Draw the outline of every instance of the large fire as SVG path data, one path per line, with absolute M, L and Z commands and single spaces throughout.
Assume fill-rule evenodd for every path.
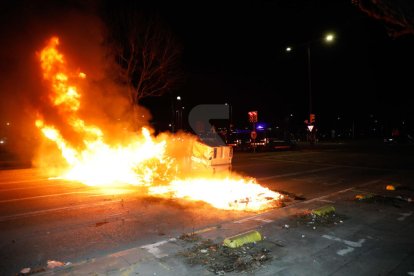
M 38 54 L 44 79 L 50 87 L 49 100 L 53 107 L 64 120 L 64 128 L 68 128 L 82 139 L 81 145 L 73 145 L 62 133 L 62 128 L 47 122 L 47 118 L 39 115 L 35 123 L 36 127 L 40 129 L 44 137 L 54 142 L 62 158 L 65 162 L 63 171 L 59 177 L 67 180 L 78 181 L 87 185 L 110 187 L 124 185 L 148 186 L 149 194 L 160 196 L 173 196 L 179 198 L 204 201 L 217 208 L 236 210 L 260 210 L 270 207 L 274 201 L 282 198 L 280 194 L 263 187 L 251 180 L 238 177 L 199 176 L 193 171 L 183 176 L 177 173 L 178 162 L 176 157 L 168 155 L 166 150 L 168 143 L 173 143 L 174 138 L 164 135 L 162 140 L 156 139 L 151 134 L 149 128 L 143 127 L 140 134 L 129 133 L 128 141 L 111 143 L 105 140 L 105 132 L 98 126 L 89 124 L 82 119 L 80 113 L 82 94 L 78 84 L 86 79 L 87 75 L 83 72 L 68 72 L 67 63 L 63 54 L 58 51 L 59 39 L 53 36 Z

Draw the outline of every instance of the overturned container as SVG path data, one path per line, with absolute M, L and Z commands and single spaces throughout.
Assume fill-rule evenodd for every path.
M 205 141 L 201 142 L 199 141 L 195 141 L 192 147 L 192 154 L 191 159 L 192 165 L 192 169 L 199 169 L 209 171 L 213 174 L 217 172 L 227 172 L 231 171 L 231 167 L 233 154 L 233 149 L 231 146 L 227 146 L 219 144 L 220 143 L 214 144 L 213 142 L 207 143 Z

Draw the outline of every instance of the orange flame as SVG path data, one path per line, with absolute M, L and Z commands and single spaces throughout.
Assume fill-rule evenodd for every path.
M 236 179 L 232 179 L 226 178 L 222 179 L 212 178 L 192 178 L 188 179 L 172 181 L 169 186 L 150 187 L 150 194 L 157 195 L 163 195 L 167 194 L 179 198 L 185 198 L 207 202 L 216 208 L 228 210 L 240 210 L 257 211 L 269 206 L 270 201 L 281 199 L 283 195 L 272 191 L 257 184 L 254 180 Z
M 90 185 L 107 185 L 124 184 L 141 185 L 150 184 L 157 174 L 154 167 L 150 167 L 147 163 L 155 159 L 159 163 L 168 165 L 169 159 L 164 157 L 165 142 L 156 143 L 151 138 L 149 130 L 145 128 L 141 129 L 143 133 L 127 146 L 115 145 L 111 146 L 105 143 L 103 131 L 99 127 L 87 124 L 76 114 L 80 107 L 81 94 L 78 92 L 78 88 L 71 83 L 71 79 L 66 71 L 64 57 L 57 49 L 59 42 L 58 37 L 52 37 L 44 49 L 40 52 L 39 57 L 43 71 L 43 78 L 50 83 L 51 90 L 50 99 L 53 105 L 66 117 L 68 126 L 83 137 L 83 149 L 74 148 L 61 134 L 59 130 L 53 126 L 46 125 L 40 118 L 35 124 L 49 140 L 54 141 L 66 161 L 69 168 L 61 177 L 70 180 L 78 181 Z M 86 79 L 86 74 L 81 72 L 76 77 L 82 79 Z
M 38 54 L 44 79 L 50 86 L 49 100 L 64 119 L 66 126 L 82 137 L 82 145 L 75 147 L 66 139 L 58 127 L 47 124 L 43 118 L 39 118 L 35 123 L 36 127 L 40 129 L 44 137 L 54 142 L 65 162 L 65 169 L 60 178 L 81 182 L 88 185 L 109 187 L 123 185 L 144 185 L 149 187 L 149 194 L 160 196 L 173 195 L 174 197 L 205 201 L 215 207 L 230 210 L 260 210 L 270 207 L 270 202 L 282 198 L 280 194 L 263 187 L 252 180 L 247 180 L 236 177 L 231 178 L 205 177 L 197 177 L 193 171 L 180 180 L 177 174 L 171 175 L 172 167 L 176 168 L 179 162 L 173 157 L 166 154 L 167 143 L 172 143 L 177 139 L 166 139 L 159 141 L 151 136 L 149 129 L 143 127 L 140 134 L 131 133 L 126 145 L 118 143 L 108 144 L 104 138 L 104 131 L 97 126 L 86 123 L 79 115 L 82 95 L 80 90 L 75 84 L 86 79 L 86 74 L 79 71 L 73 75 L 68 71 L 64 55 L 58 51 L 59 39 L 53 36 L 48 42 L 45 48 Z M 154 186 L 154 182 L 164 182 L 166 186 Z

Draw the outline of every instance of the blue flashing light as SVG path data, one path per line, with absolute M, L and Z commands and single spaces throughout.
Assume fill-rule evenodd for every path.
M 256 127 L 257 130 L 262 130 L 266 127 L 262 124 L 258 124 Z

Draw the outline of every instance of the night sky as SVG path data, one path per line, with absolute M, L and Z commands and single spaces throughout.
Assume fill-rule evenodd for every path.
M 236 126 L 246 124 L 248 110 L 258 110 L 260 120 L 267 122 L 278 122 L 293 114 L 297 123 L 304 122 L 309 112 L 308 74 L 306 48 L 303 44 L 311 41 L 311 65 L 313 110 L 319 122 L 330 128 L 338 118 L 349 122 L 358 121 L 377 120 L 389 125 L 397 125 L 414 117 L 413 104 L 409 99 L 413 90 L 414 36 L 408 36 L 395 39 L 388 37 L 383 23 L 367 16 L 348 0 L 295 0 L 291 1 L 241 1 L 229 4 L 211 1 L 191 4 L 172 4 L 160 8 L 162 14 L 184 45 L 184 63 L 187 74 L 187 82 L 176 93 L 181 95 L 186 105 L 191 106 L 200 103 L 221 103 L 228 102 L 232 104 Z M 327 30 L 336 33 L 336 41 L 330 46 L 321 41 Z M 288 44 L 295 49 L 289 53 L 284 52 Z
M 247 111 L 254 110 L 259 111 L 259 120 L 273 124 L 284 122 L 289 118 L 293 124 L 300 125 L 308 118 L 309 106 L 307 59 L 305 43 L 311 41 L 311 65 L 313 110 L 320 128 L 330 129 L 341 120 L 347 127 L 353 122 L 361 124 L 376 120 L 387 127 L 404 123 L 412 127 L 414 114 L 413 104 L 409 99 L 414 88 L 413 75 L 414 53 L 414 36 L 406 36 L 395 39 L 388 37 L 384 23 L 369 17 L 352 4 L 350 0 L 270 0 L 266 1 L 150 1 L 137 5 L 145 12 L 159 14 L 181 43 L 183 52 L 182 66 L 185 79 L 173 92 L 160 98 L 145 99 L 141 102 L 152 111 L 155 124 L 166 125 L 171 119 L 171 100 L 180 95 L 187 111 L 197 104 L 210 104 L 229 103 L 232 107 L 234 124 L 241 127 L 247 124 Z M 46 14 L 52 10 L 85 9 L 92 13 L 101 4 L 98 0 L 84 5 L 82 1 L 63 1 L 48 7 Z M 3 26 L 19 12 L 18 4 L 8 4 L 11 15 L 2 20 Z M 336 40 L 332 45 L 323 44 L 322 39 L 327 31 L 335 32 Z M 286 45 L 294 48 L 290 53 L 285 52 Z M 48 1 L 40 1 L 45 6 Z M 39 9 L 33 9 L 40 15 Z

